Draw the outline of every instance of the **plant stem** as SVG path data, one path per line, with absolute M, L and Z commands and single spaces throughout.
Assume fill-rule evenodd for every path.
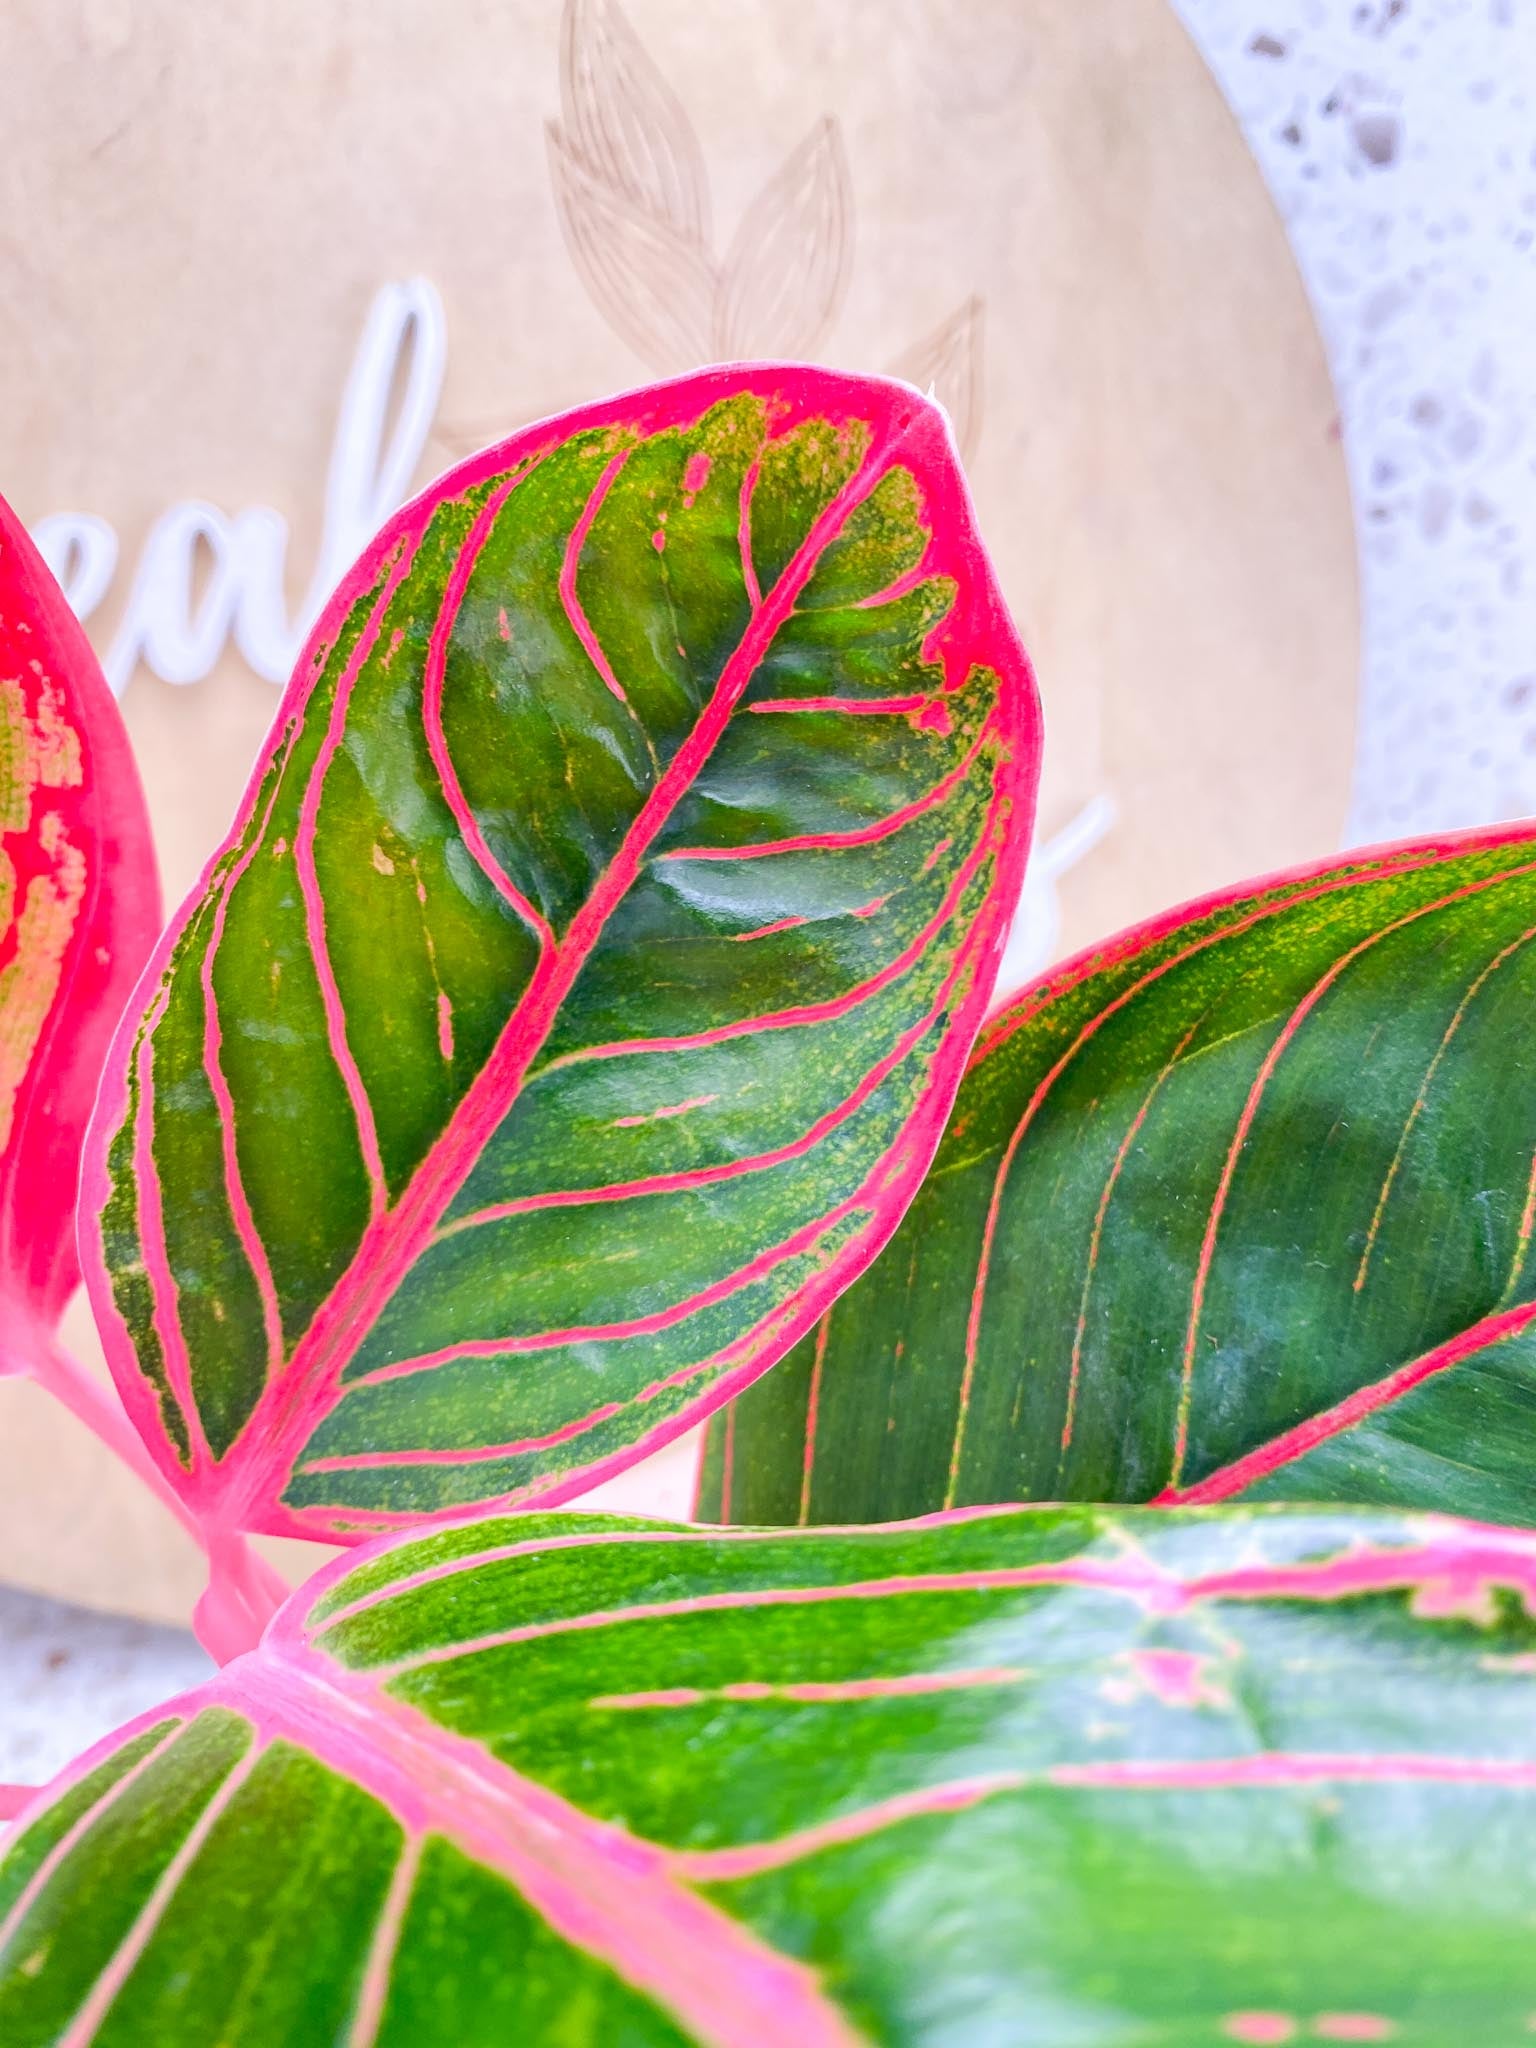
M 256 1647 L 272 1614 L 287 1596 L 290 1589 L 265 1565 L 239 1533 L 226 1530 L 203 1531 L 209 1566 L 209 1581 L 194 1610 L 193 1627 L 199 1641 L 221 1667 Z M 278 1589 L 275 1599 L 271 1593 L 274 1580 Z

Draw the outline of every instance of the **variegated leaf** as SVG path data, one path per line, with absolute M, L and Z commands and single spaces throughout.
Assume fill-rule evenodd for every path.
M 724 1520 L 879 1520 L 953 1502 L 1039 1498 L 1212 1502 L 1234 1496 L 1395 1503 L 1536 1523 L 1536 1069 L 1527 1046 L 1536 986 L 1536 831 L 1524 824 L 1366 853 L 1234 890 L 1159 918 L 1049 973 L 986 1027 L 931 1177 L 884 1257 L 762 1389 L 752 1391 L 714 1431 L 703 1498 Z
M 366 1554 L 294 1597 L 256 1653 L 91 1751 L 34 1807 L 0 1869 L 0 2036 L 10 2048 L 532 2048 L 933 2048 L 1390 2042 L 1396 2048 L 1514 2048 L 1535 2008 L 1536 1539 L 1432 1519 L 1290 1510 L 1067 1510 L 969 1511 L 917 1525 L 785 1535 L 529 1516 L 461 1525 Z
M 103 1060 L 117 1017 L 159 929 L 158 889 L 147 814 L 121 718 L 87 639 L 17 517 L 0 500 L 0 1373 L 34 1368 L 79 1276 L 73 1225 L 80 1151 Z
M 316 628 L 232 833 L 160 948 L 110 1062 L 92 1148 L 96 1304 L 120 1386 L 164 1470 L 210 1525 L 341 1536 L 482 1499 L 565 1498 L 672 1435 L 769 1366 L 880 1247 L 923 1174 L 986 1001 L 1021 878 L 1039 751 L 1032 682 L 982 552 L 941 418 L 902 386 L 773 366 L 682 380 L 534 427 L 444 478 L 385 529 Z

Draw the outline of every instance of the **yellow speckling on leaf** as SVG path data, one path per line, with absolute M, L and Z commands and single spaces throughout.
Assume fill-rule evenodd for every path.
M 53 862 L 52 871 L 30 881 L 14 929 L 14 944 L 6 965 L 0 969 L 0 1154 L 5 1151 L 11 1139 L 16 1101 L 59 988 L 65 955 L 87 890 L 86 858 L 69 840 L 61 819 L 52 813 L 43 821 L 38 840 Z M 6 938 L 10 936 L 15 895 L 15 869 L 7 857 L 0 868 L 0 911 L 5 911 Z
M 20 681 L 0 679 L 0 832 L 17 832 L 25 829 L 29 820 L 32 779 L 29 770 L 30 734 L 25 699 Z
M 71 788 L 80 786 L 83 778 L 81 740 L 78 732 L 68 719 L 62 692 L 35 661 L 32 665 L 38 677 L 37 705 L 32 720 L 32 755 L 35 783 L 47 788 Z
M 26 688 L 22 677 L 0 677 L 0 834 L 26 831 L 30 820 L 33 791 L 39 788 L 77 788 L 83 780 L 82 752 L 79 734 L 67 718 L 62 694 L 38 664 L 34 662 L 36 708 L 29 714 Z

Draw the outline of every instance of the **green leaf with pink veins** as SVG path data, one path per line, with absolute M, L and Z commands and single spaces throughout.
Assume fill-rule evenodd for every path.
M 355 1552 L 291 1600 L 256 1652 L 95 1748 L 35 1805 L 0 1869 L 0 2036 L 10 2048 L 500 2048 L 512 2041 L 580 2048 L 972 2048 L 1187 2048 L 1353 2039 L 1424 2048 L 1516 2042 L 1535 2008 L 1536 1537 L 1426 1517 L 1304 1509 L 988 1509 L 851 1531 L 712 1530 L 573 1516 L 482 1517 Z

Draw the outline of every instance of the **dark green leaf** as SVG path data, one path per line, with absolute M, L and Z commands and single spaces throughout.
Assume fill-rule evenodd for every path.
M 1213 1501 L 1235 1496 L 1395 1503 L 1536 1523 L 1536 1179 L 1536 944 L 1536 834 L 1524 826 L 1385 850 L 1245 888 L 1161 918 L 1052 973 L 1004 1010 L 983 1033 L 931 1176 L 886 1253 L 786 1362 L 713 1425 L 703 1500 L 722 1519 L 768 1522 L 878 1520 L 964 1502 L 1041 1499 Z

